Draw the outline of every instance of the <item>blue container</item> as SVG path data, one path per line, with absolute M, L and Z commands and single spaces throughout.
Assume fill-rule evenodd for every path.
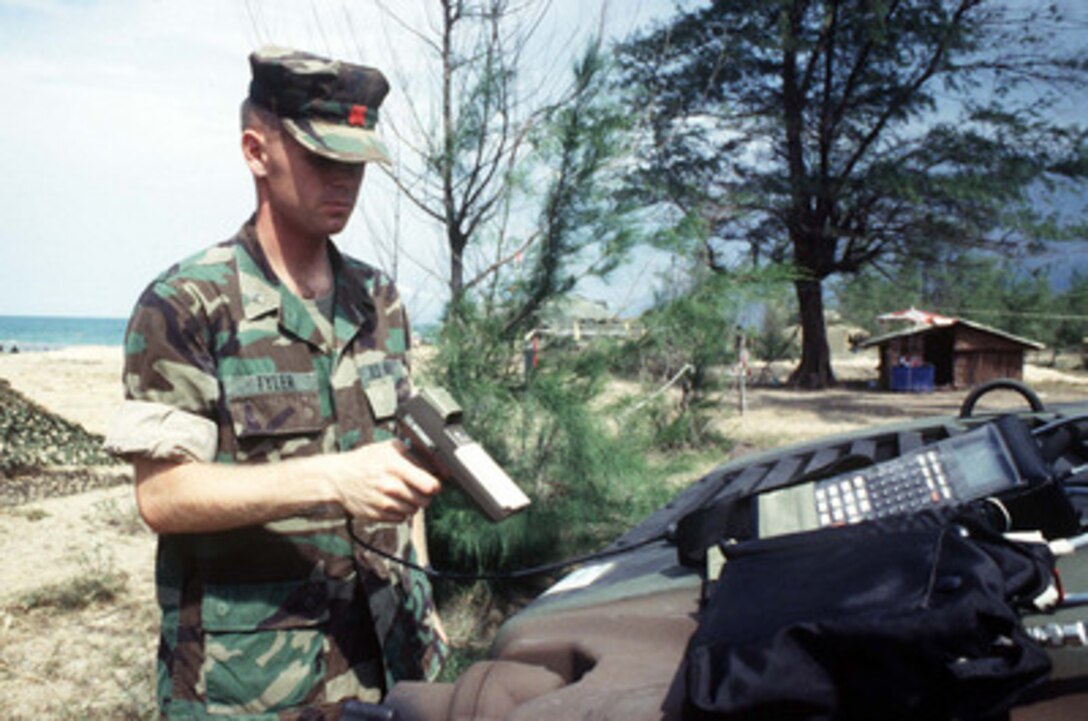
M 892 368 L 891 379 L 891 390 L 901 392 L 932 392 L 934 388 L 934 366 L 930 364 L 924 364 L 917 366 L 896 366 Z

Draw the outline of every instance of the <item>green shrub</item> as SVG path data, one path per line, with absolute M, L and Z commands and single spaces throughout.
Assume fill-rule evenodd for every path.
M 446 386 L 464 407 L 466 427 L 534 501 L 528 509 L 497 524 L 490 523 L 459 493 L 442 493 L 428 511 L 431 558 L 435 567 L 468 573 L 523 568 L 561 560 L 602 546 L 666 500 L 670 492 L 647 459 L 649 423 L 628 422 L 618 431 L 612 429 L 608 409 L 601 410 L 595 402 L 607 382 L 608 354 L 595 348 L 546 353 L 540 366 L 526 379 L 519 364 L 520 347 L 502 336 L 491 322 L 466 314 L 447 324 L 428 381 Z M 493 584 L 494 588 L 517 593 L 518 584 Z

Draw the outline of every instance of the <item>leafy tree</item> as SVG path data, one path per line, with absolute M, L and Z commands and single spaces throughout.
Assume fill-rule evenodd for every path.
M 504 298 L 511 310 L 504 326 L 509 333 L 534 324 L 539 311 L 551 299 L 571 291 L 582 276 L 606 277 L 626 259 L 628 251 L 642 240 L 637 218 L 641 207 L 632 199 L 617 198 L 622 175 L 619 171 L 631 153 L 627 140 L 631 117 L 610 92 L 609 77 L 610 64 L 598 41 L 593 41 L 573 69 L 573 91 L 570 101 L 547 112 L 539 131 L 533 137 L 537 164 L 524 192 L 529 202 L 540 202 L 537 219 L 525 242 L 526 271 L 511 286 Z M 496 281 L 488 298 L 494 300 L 499 285 Z
M 1063 236 L 1058 222 L 1033 206 L 1033 192 L 1061 176 L 1082 177 L 1086 169 L 1084 131 L 1065 120 L 1063 100 L 1084 88 L 1083 43 L 1055 4 L 1004 3 L 993 0 L 714 0 L 689 3 L 670 21 L 627 43 L 620 53 L 629 85 L 642 93 L 636 103 L 650 109 L 644 163 L 632 179 L 632 192 L 711 229 L 691 251 L 713 270 L 724 269 L 742 248 L 756 262 L 792 262 L 799 273 L 794 283 L 803 332 L 801 361 L 790 380 L 806 388 L 834 383 L 824 317 L 823 281 L 836 274 L 855 273 L 883 257 L 935 257 L 943 247 L 1011 246 Z
M 708 396 L 714 386 L 712 369 L 726 368 L 737 361 L 737 338 L 744 331 L 742 319 L 755 307 L 773 299 L 775 289 L 781 287 L 784 279 L 780 269 L 757 271 L 749 268 L 727 273 L 712 273 L 704 267 L 695 266 L 682 278 L 673 276 L 668 284 L 669 290 L 642 318 L 645 333 L 626 353 L 632 357 L 637 355 L 656 369 L 662 377 L 671 378 L 687 369 L 680 385 L 682 393 L 679 416 L 662 425 L 661 441 L 668 447 L 696 447 L 721 440 L 706 432 L 710 417 L 720 417 L 721 407 Z
M 796 315 L 784 294 L 776 289 L 763 303 L 759 329 L 753 344 L 754 357 L 768 364 L 794 357 L 797 351 L 796 322 Z
M 502 333 L 502 320 L 471 306 L 459 308 L 456 322 L 445 323 L 437 357 L 428 365 L 429 375 L 424 382 L 437 382 L 451 389 L 465 410 L 465 422 L 470 431 L 534 500 L 528 509 L 498 524 L 481 523 L 479 515 L 460 493 L 442 493 L 428 510 L 431 555 L 437 567 L 472 572 L 524 568 L 567 558 L 597 548 L 665 501 L 671 492 L 647 461 L 648 426 L 638 418 L 629 418 L 619 433 L 610 423 L 611 416 L 594 403 L 604 387 L 609 357 L 590 348 L 576 353 L 547 352 L 541 365 L 528 378 L 522 372 L 520 358 Z M 495 590 L 507 593 L 518 587 L 506 583 Z
M 514 0 L 436 0 L 410 7 L 376 0 L 383 16 L 406 30 L 416 42 L 410 47 L 390 48 L 398 68 L 410 65 L 424 70 L 405 74 L 403 98 L 410 111 L 390 120 L 400 148 L 407 151 L 393 178 L 400 192 L 423 217 L 440 226 L 448 260 L 447 284 L 451 309 L 458 309 L 463 296 L 474 292 L 485 295 L 484 312 L 500 306 L 507 310 L 513 298 L 506 287 L 513 282 L 530 283 L 533 291 L 516 297 L 527 304 L 515 314 L 528 318 L 552 294 L 562 292 L 573 284 L 569 270 L 577 265 L 580 273 L 605 272 L 615 262 L 607 256 L 625 245 L 617 231 L 597 236 L 597 264 L 577 254 L 594 235 L 590 225 L 615 208 L 593 213 L 587 201 L 595 196 L 594 184 L 615 153 L 614 126 L 627 119 L 602 101 L 607 63 L 601 52 L 599 28 L 571 74 L 565 60 L 573 56 L 569 39 L 543 50 L 540 30 L 553 10 L 550 0 L 531 4 Z
M 408 118 L 390 120 L 400 146 L 409 150 L 409 158 L 398 166 L 394 179 L 402 195 L 426 217 L 441 225 L 449 258 L 448 285 L 452 301 L 458 301 L 465 288 L 480 279 L 465 276 L 466 254 L 472 240 L 496 224 L 502 225 L 518 163 L 528 152 L 526 137 L 538 120 L 540 108 L 533 107 L 517 92 L 522 59 L 543 16 L 549 11 L 550 1 L 533 7 L 504 0 L 439 0 L 414 9 L 424 17 L 412 18 L 408 8 L 377 0 L 379 10 L 417 41 L 410 47 L 391 48 L 397 65 L 422 64 L 429 82 L 425 93 L 405 82 Z
M 709 274 L 704 271 L 687 280 L 683 291 L 659 304 L 644 315 L 643 322 L 646 328 L 646 335 L 640 342 L 644 352 L 658 358 L 664 375 L 671 376 L 686 366 L 690 368 L 689 392 L 698 398 L 709 384 L 709 372 L 712 366 L 727 364 L 735 359 L 734 341 L 737 334 L 740 301 L 734 292 L 735 288 L 727 277 Z
M 1040 270 L 1028 272 L 1005 260 L 974 254 L 966 254 L 952 259 L 933 270 L 933 287 L 926 293 L 933 306 L 952 309 L 952 314 L 999 328 L 1008 332 L 1051 345 L 1056 324 L 1051 320 L 1053 296 L 1048 276 Z
M 607 358 L 593 349 L 577 353 L 547 353 L 541 367 L 526 377 L 521 362 L 524 339 L 547 302 L 568 292 L 583 273 L 608 273 L 635 237 L 626 216 L 634 210 L 623 203 L 603 201 L 611 193 L 612 169 L 625 154 L 626 116 L 608 96 L 600 45 L 592 43 L 574 69 L 574 92 L 570 102 L 547 113 L 528 140 L 537 151 L 522 167 L 537 203 L 519 267 L 496 268 L 487 281 L 455 298 L 441 327 L 437 358 L 428 364 L 428 379 L 448 388 L 465 409 L 465 421 L 471 432 L 520 483 L 535 501 L 527 511 L 496 526 L 479 524 L 478 515 L 455 494 L 443 494 L 431 508 L 430 534 L 436 563 L 463 570 L 529 566 L 564 557 L 601 543 L 629 524 L 633 513 L 646 513 L 663 500 L 667 489 L 652 481 L 645 459 L 643 434 L 633 424 L 617 434 L 593 403 L 603 387 Z
M 840 314 L 844 322 L 864 329 L 872 335 L 886 330 L 878 324 L 877 317 L 884 313 L 913 307 L 942 313 L 942 307 L 929 303 L 923 296 L 923 280 L 920 262 L 901 263 L 890 273 L 884 274 L 875 267 L 870 267 L 848 277 L 835 286 L 835 294 Z

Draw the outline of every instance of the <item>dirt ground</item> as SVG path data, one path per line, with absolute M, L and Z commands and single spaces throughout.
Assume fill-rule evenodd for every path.
M 115 487 L 0 509 L 0 719 L 153 719 L 153 669 L 157 622 L 153 578 L 154 536 L 139 522 L 129 478 L 123 470 Z M 874 359 L 853 357 L 834 364 L 843 387 L 816 393 L 773 387 L 747 388 L 745 413 L 740 413 L 737 390 L 723 394 L 719 430 L 737 442 L 737 454 L 912 417 L 957 413 L 963 393 L 890 394 L 867 387 L 876 378 Z M 0 356 L 0 377 L 36 402 L 95 433 L 104 433 L 120 401 L 120 348 L 96 348 Z M 1088 375 L 1029 366 L 1025 376 L 1046 403 L 1088 399 Z M 1021 398 L 1004 393 L 991 396 L 986 407 L 1023 407 Z M 787 370 L 775 369 L 782 379 Z
M 743 444 L 763 448 L 854 430 L 902 419 L 944 414 L 958 415 L 966 393 L 956 390 L 940 390 L 930 393 L 892 393 L 875 390 L 877 361 L 875 357 L 862 355 L 837 359 L 833 366 L 841 387 L 816 393 L 778 387 L 751 388 L 746 394 L 746 410 L 741 414 L 739 393 L 736 387 L 723 397 L 724 412 L 719 428 L 728 436 Z M 1025 381 L 1045 404 L 1088 400 L 1088 375 L 1082 371 L 1062 370 L 1028 364 L 1025 369 Z M 1026 408 L 1027 401 L 1013 391 L 999 390 L 987 394 L 976 406 L 976 413 L 992 410 Z M 776 378 L 788 377 L 788 367 L 775 367 Z

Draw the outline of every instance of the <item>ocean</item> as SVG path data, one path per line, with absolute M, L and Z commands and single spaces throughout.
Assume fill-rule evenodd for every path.
M 0 352 L 48 350 L 81 345 L 119 346 L 123 344 L 127 318 L 90 318 L 43 316 L 0 316 Z

